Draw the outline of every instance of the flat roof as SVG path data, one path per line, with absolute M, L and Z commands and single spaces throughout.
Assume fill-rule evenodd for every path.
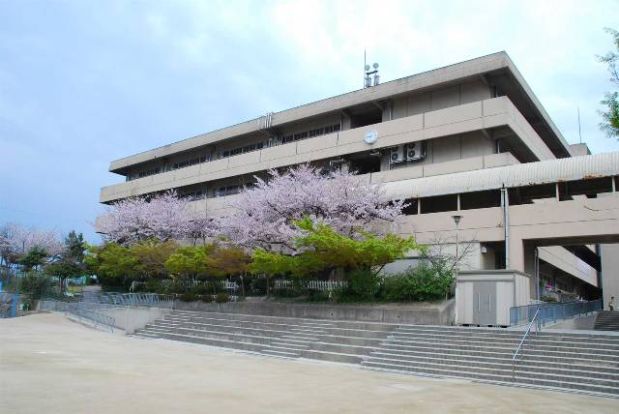
M 514 103 L 526 117 L 538 120 L 533 126 L 544 141 L 557 157 L 567 157 L 571 155 L 569 146 L 515 66 L 506 52 L 502 51 L 488 55 L 413 75 L 317 101 L 270 114 L 270 127 L 275 127 L 312 117 L 335 112 L 356 105 L 384 100 L 397 95 L 418 91 L 442 84 L 449 84 L 469 78 L 488 76 L 511 96 Z M 265 129 L 266 115 L 248 121 L 185 139 L 163 146 L 112 161 L 109 170 L 120 174 L 125 168 L 211 144 L 220 141 Z

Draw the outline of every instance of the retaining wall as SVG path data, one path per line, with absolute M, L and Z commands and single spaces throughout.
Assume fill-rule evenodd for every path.
M 441 325 L 450 325 L 454 324 L 455 301 L 452 299 L 447 301 L 436 303 L 398 304 L 380 305 L 350 305 L 282 303 L 267 301 L 248 301 L 224 304 L 196 302 L 176 302 L 174 308 L 180 310 L 248 314 L 271 316 L 309 318 L 394 323 Z
M 122 307 L 109 307 L 102 309 L 98 309 L 99 312 L 115 318 L 115 327 L 124 330 L 126 334 L 133 334 L 136 330 L 144 328 L 146 325 L 164 317 L 172 311 L 171 309 L 163 308 L 139 306 L 126 306 Z

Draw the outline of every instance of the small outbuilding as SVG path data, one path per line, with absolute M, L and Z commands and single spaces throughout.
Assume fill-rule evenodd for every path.
M 530 278 L 527 274 L 513 270 L 477 270 L 473 271 L 460 271 L 456 278 L 456 325 L 502 326 L 510 326 L 510 308 L 514 306 L 521 306 L 530 304 Z

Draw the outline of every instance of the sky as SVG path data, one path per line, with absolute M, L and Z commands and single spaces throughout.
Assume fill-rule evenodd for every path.
M 605 65 L 595 58 L 611 50 L 612 42 L 604 27 L 619 29 L 619 0 L 572 1 L 387 1 L 338 1 L 88 0 L 0 0 L 0 225 L 9 222 L 65 233 L 75 229 L 92 242 L 100 241 L 91 224 L 104 209 L 98 202 L 100 187 L 124 181 L 122 177 L 108 172 L 109 161 L 287 108 L 359 89 L 362 85 L 364 48 L 370 63 L 379 62 L 382 82 L 503 50 L 508 53 L 568 142 L 579 143 L 577 108 L 581 111 L 582 139 L 594 153 L 619 150 L 619 143 L 600 132 L 599 102 L 612 87 Z

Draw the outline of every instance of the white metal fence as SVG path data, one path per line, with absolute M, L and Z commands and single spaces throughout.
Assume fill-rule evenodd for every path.
M 297 281 L 289 280 L 274 280 L 274 289 L 289 289 L 300 288 L 310 290 L 325 291 L 329 291 L 346 288 L 348 286 L 348 282 L 344 281 L 331 281 L 313 280 L 305 281 L 301 280 Z

